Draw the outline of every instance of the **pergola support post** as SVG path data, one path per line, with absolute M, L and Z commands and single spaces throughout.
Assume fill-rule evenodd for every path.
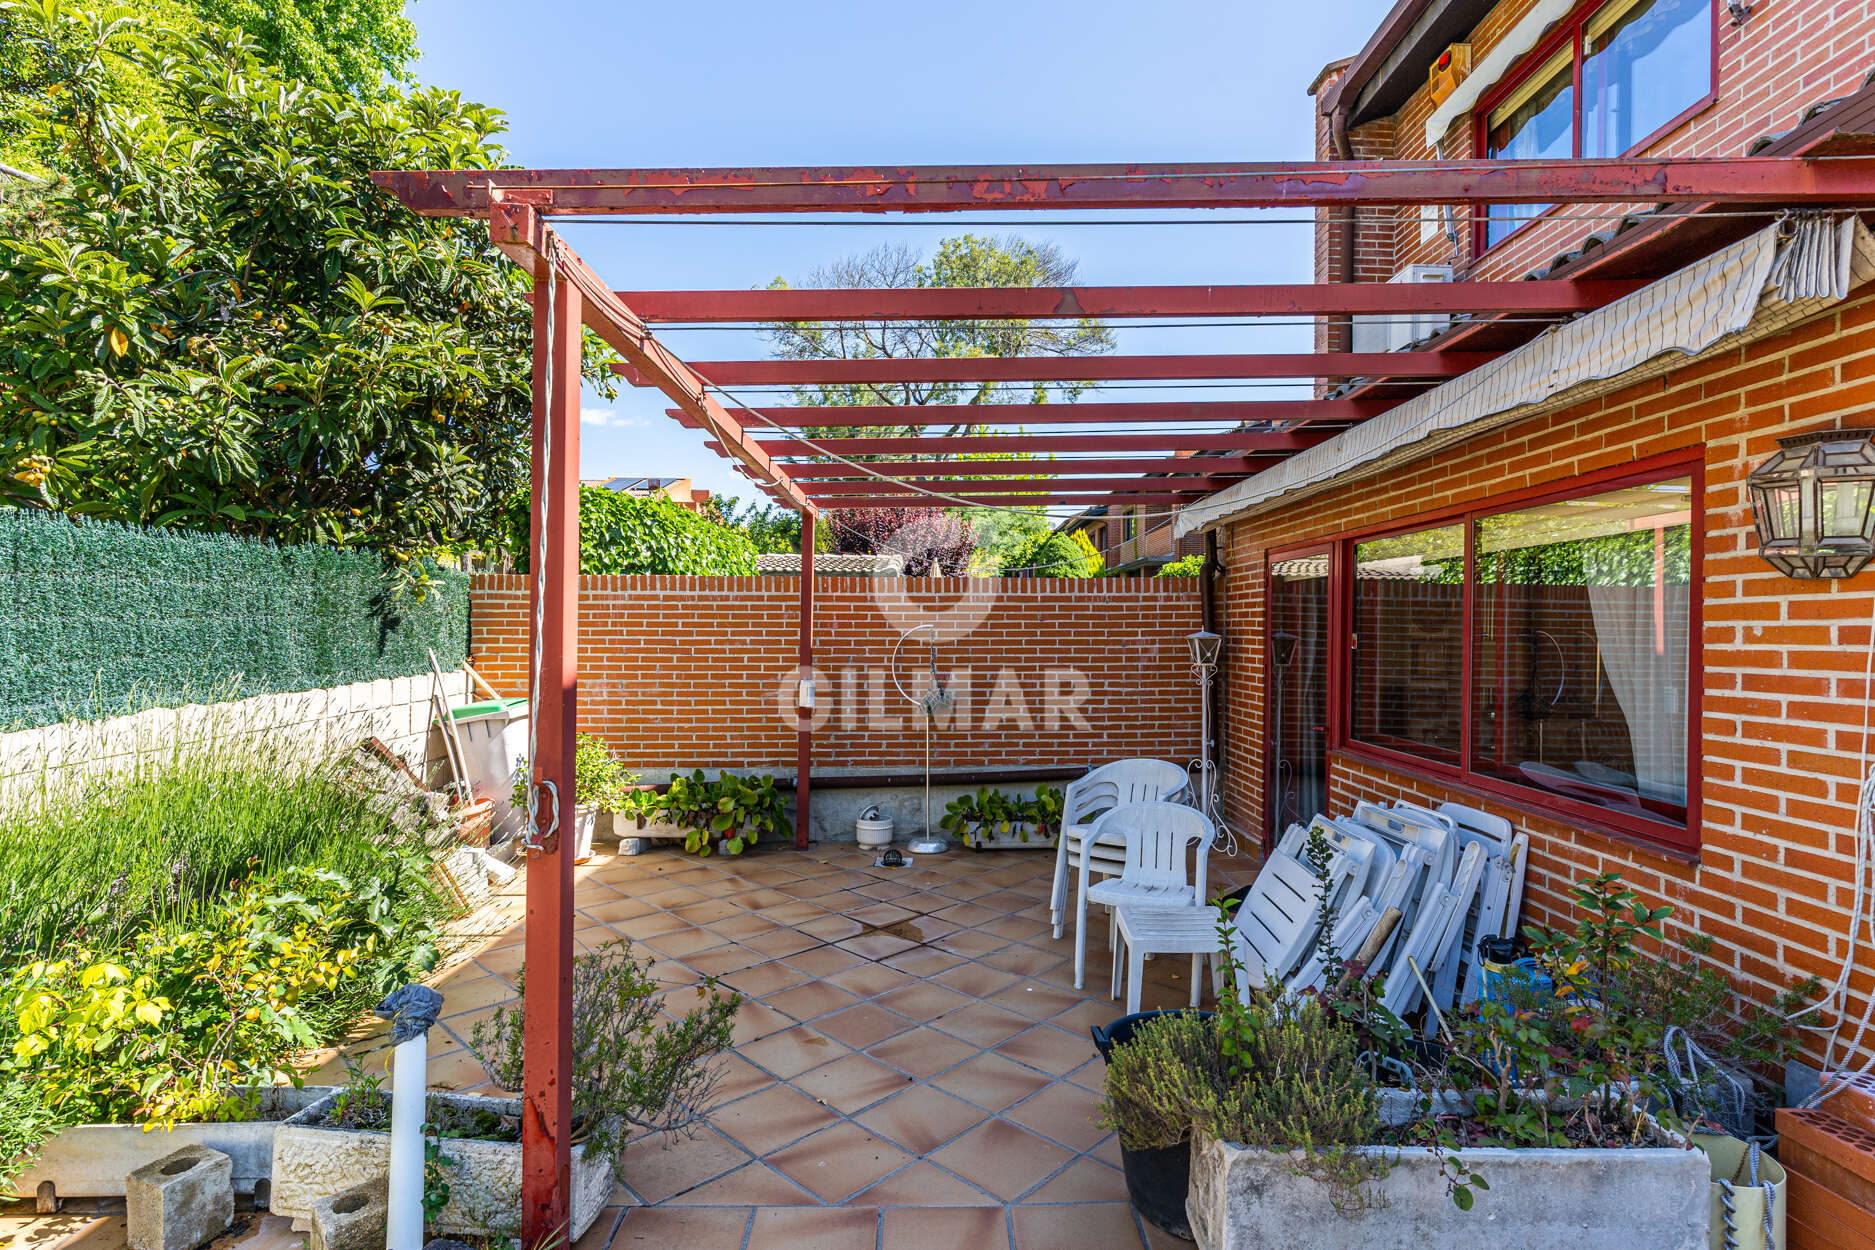
M 531 538 L 532 600 L 536 608 L 538 667 L 534 677 L 536 755 L 533 774 L 538 810 L 526 880 L 521 1244 L 535 1247 L 568 1238 L 570 1197 L 574 848 L 566 833 L 574 823 L 578 650 L 579 535 L 578 486 L 582 302 L 578 288 L 562 276 L 552 282 L 551 323 L 548 300 L 536 301 L 534 319 L 534 399 Z M 549 290 L 550 261 L 536 252 L 533 267 L 536 290 Z M 538 559 L 544 530 L 546 559 Z
M 809 509 L 801 512 L 801 549 L 799 651 L 800 684 L 797 690 L 797 758 L 795 844 L 798 849 L 806 849 L 809 841 L 809 831 L 814 703 L 816 693 L 812 678 L 815 571 L 816 514 Z

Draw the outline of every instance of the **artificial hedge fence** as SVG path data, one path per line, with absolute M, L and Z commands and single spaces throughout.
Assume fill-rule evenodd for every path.
M 431 647 L 446 672 L 460 667 L 467 650 L 469 577 L 446 569 L 433 574 L 441 584 L 421 599 L 389 593 L 382 560 L 375 554 L 318 546 L 281 546 L 262 540 L 196 532 L 143 529 L 22 509 L 0 509 L 0 730 L 209 699 L 309 690 L 426 672 Z

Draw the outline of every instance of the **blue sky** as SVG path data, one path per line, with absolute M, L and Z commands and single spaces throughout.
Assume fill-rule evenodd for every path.
M 1312 101 L 1303 93 L 1323 63 L 1356 52 L 1388 7 L 1383 1 L 1078 3 L 964 0 L 920 4 L 849 0 L 627 4 L 558 0 L 517 7 L 484 0 L 426 0 L 408 9 L 419 28 L 421 78 L 506 110 L 512 159 L 531 166 L 953 164 L 1310 159 Z M 929 249 L 949 233 L 1009 234 L 1054 242 L 1079 262 L 1081 282 L 1104 285 L 1308 281 L 1310 237 L 1303 224 L 1073 226 L 1008 214 L 995 225 L 915 224 L 770 227 L 708 224 L 568 225 L 567 237 L 618 288 L 751 287 L 890 241 Z M 754 489 L 665 415 L 662 395 L 628 390 L 611 402 L 589 394 L 582 436 L 582 475 L 683 475 L 720 492 L 750 497 Z M 1303 326 L 1123 329 L 1118 351 L 1160 353 L 1307 350 Z M 678 353 L 700 360 L 764 355 L 762 342 L 750 333 L 696 330 L 664 332 Z M 1115 391 L 1104 399 L 1271 398 L 1288 390 Z

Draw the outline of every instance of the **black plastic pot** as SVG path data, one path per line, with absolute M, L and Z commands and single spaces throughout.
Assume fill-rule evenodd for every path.
M 1120 1149 L 1130 1204 L 1146 1219 L 1170 1235 L 1186 1241 L 1194 1240 L 1188 1223 L 1185 1205 L 1189 1184 L 1189 1142 L 1172 1146 L 1140 1150 Z M 1182 1009 L 1167 1011 L 1148 1011 L 1123 1016 L 1104 1028 L 1094 1027 L 1090 1030 L 1097 1050 L 1103 1061 L 1109 1060 L 1114 1047 L 1126 1044 L 1143 1022 L 1160 1016 L 1190 1014 L 1207 1019 L 1214 1013 Z

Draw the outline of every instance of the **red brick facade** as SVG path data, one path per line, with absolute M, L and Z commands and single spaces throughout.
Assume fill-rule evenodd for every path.
M 957 769 L 1034 765 L 1088 765 L 1138 754 L 1184 761 L 1197 753 L 1197 708 L 1184 635 L 1199 629 L 1199 598 L 1193 579 L 820 579 L 815 586 L 817 697 L 816 768 L 906 770 L 922 763 L 922 724 L 896 691 L 886 666 L 904 627 L 934 619 L 947 634 L 938 656 L 939 672 L 958 699 L 956 720 L 935 737 L 934 766 Z M 603 735 L 630 764 L 650 777 L 667 768 L 732 767 L 793 772 L 796 744 L 793 699 L 800 585 L 796 578 L 601 577 L 581 583 L 580 728 Z M 527 581 L 520 576 L 482 575 L 473 582 L 471 627 L 473 662 L 498 688 L 520 692 L 527 685 Z M 921 670 L 927 650 L 917 641 L 905 647 L 903 670 Z

